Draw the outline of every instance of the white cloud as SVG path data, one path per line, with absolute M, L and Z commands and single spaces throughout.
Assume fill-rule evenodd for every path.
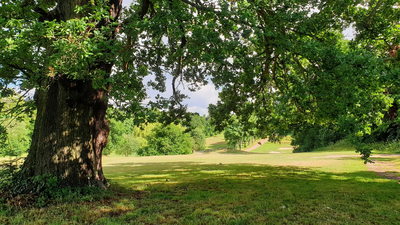
M 214 84 L 210 82 L 208 85 L 204 86 L 199 90 L 195 92 L 191 92 L 187 90 L 182 92 L 184 93 L 190 97 L 190 99 L 184 100 L 183 103 L 188 105 L 188 110 L 192 112 L 197 112 L 203 115 L 204 114 L 208 114 L 208 112 L 207 108 L 209 104 L 216 104 L 218 100 L 218 92 L 215 88 Z
M 196 106 L 191 106 L 193 107 L 188 107 L 187 110 L 189 112 L 193 112 L 193 113 L 197 112 L 198 113 L 201 115 L 208 115 L 208 110 L 207 108 L 203 108 Z

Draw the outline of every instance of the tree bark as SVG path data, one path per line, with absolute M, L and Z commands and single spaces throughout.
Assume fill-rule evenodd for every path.
M 57 79 L 51 78 L 44 82 L 49 87 L 45 89 L 38 89 L 35 94 L 37 106 L 37 114 L 31 146 L 27 157 L 23 165 L 19 178 L 22 181 L 28 181 L 25 186 L 19 186 L 17 192 L 29 192 L 35 187 L 29 184 L 29 180 L 38 175 L 50 175 L 60 178 L 62 185 L 69 186 L 82 186 L 95 185 L 106 186 L 106 181 L 102 172 L 101 163 L 101 152 L 107 141 L 109 129 L 108 124 L 102 115 L 105 115 L 105 110 L 100 108 L 101 102 L 106 102 L 106 99 L 99 99 L 98 90 L 93 89 L 91 82 L 87 81 L 74 81 L 61 78 Z
M 78 187 L 93 185 L 104 188 L 108 186 L 102 168 L 102 152 L 108 141 L 109 129 L 109 123 L 106 118 L 106 114 L 108 103 L 109 84 L 94 90 L 92 80 L 84 80 L 70 79 L 62 74 L 55 74 L 55 76 L 46 78 L 36 91 L 35 98 L 37 109 L 37 115 L 31 145 L 26 159 L 19 173 L 15 178 L 15 184 L 13 190 L 14 194 L 27 193 L 37 190 L 33 181 L 33 176 L 48 175 L 59 178 L 59 185 Z M 59 1 L 55 11 L 55 18 L 60 21 L 64 21 L 85 16 L 74 13 L 75 6 L 88 4 L 90 0 L 69 0 L 67 1 Z M 106 74 L 105 80 L 110 76 L 113 64 L 106 60 L 99 59 L 89 70 L 103 70 Z M 110 13 L 115 21 L 119 17 L 122 7 L 122 0 L 110 0 Z M 104 20 L 99 23 L 99 27 L 108 25 L 110 21 Z M 115 39 L 116 31 L 109 34 L 109 40 Z

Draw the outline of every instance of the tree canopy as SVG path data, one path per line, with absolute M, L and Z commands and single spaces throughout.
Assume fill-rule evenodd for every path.
M 263 119 L 257 122 L 257 128 L 265 135 L 274 138 L 276 134 L 284 135 L 289 131 L 304 126 L 315 124 L 326 126 L 333 124 L 357 126 L 352 130 L 359 136 L 369 134 L 373 125 L 382 123 L 383 116 L 396 99 L 396 95 L 391 94 L 389 90 L 395 90 L 396 82 L 399 72 L 397 64 L 396 50 L 398 45 L 399 19 L 400 14 L 398 2 L 394 1 L 281 1 L 267 2 L 262 1 L 250 3 L 242 7 L 240 12 L 252 20 L 240 27 L 245 45 L 238 45 L 235 49 L 237 56 L 233 56 L 233 63 L 226 67 L 226 73 L 214 79 L 215 83 L 221 86 L 220 100 L 216 105 L 209 108 L 212 118 L 216 118 L 216 124 L 224 124 L 220 121 L 228 121 L 232 113 L 238 116 L 242 124 L 248 123 L 251 114 Z M 341 32 L 347 27 L 354 25 L 356 37 L 354 41 L 344 42 Z M 369 156 L 368 151 L 361 152 Z

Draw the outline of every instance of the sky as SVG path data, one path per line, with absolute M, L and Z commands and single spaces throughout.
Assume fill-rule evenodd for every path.
M 180 85 L 180 89 L 182 93 L 187 95 L 190 98 L 183 101 L 183 104 L 186 105 L 189 112 L 196 112 L 202 115 L 208 115 L 208 108 L 207 110 L 209 104 L 216 104 L 218 100 L 218 92 L 215 88 L 214 84 L 210 81 L 209 84 L 203 87 L 199 90 L 194 92 L 190 92 L 187 88 L 183 90 Z M 167 88 L 166 92 L 162 93 L 151 89 L 152 88 L 147 89 L 147 93 L 149 98 L 147 102 L 151 99 L 155 100 L 155 96 L 158 94 L 163 97 L 168 98 L 172 95 L 172 88 L 171 84 L 172 76 L 167 74 L 167 80 L 166 82 Z M 353 28 L 349 26 L 343 33 L 346 39 L 353 39 Z M 134 0 L 123 0 L 123 6 L 129 6 Z M 150 76 L 145 79 L 146 84 L 149 80 L 154 76 Z
M 123 0 L 123 6 L 130 6 L 130 4 L 134 1 L 132 0 Z

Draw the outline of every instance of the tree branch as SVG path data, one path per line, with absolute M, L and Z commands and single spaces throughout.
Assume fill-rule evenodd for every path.
M 374 16 L 375 16 L 376 12 L 380 6 L 382 2 L 382 0 L 379 0 L 375 7 L 373 9 L 369 18 L 368 17 L 368 21 L 367 24 L 370 25 Z
M 29 78 L 33 76 L 31 73 L 33 73 L 33 71 L 28 71 L 30 72 L 27 71 L 28 69 L 21 67 L 15 64 L 6 63 L 4 64 L 14 69 L 16 69 L 20 71 Z
M 225 15 L 221 14 L 221 12 L 217 11 L 213 8 L 202 5 L 204 4 L 199 5 L 194 3 L 187 0 L 180 0 L 183 2 L 199 10 L 200 11 L 211 12 L 221 17 L 225 17 Z M 240 21 L 231 17 L 226 17 L 228 19 L 238 24 L 240 24 L 255 28 L 262 29 L 264 28 L 260 26 L 256 26 L 243 21 Z M 198 2 L 197 0 L 196 2 Z

